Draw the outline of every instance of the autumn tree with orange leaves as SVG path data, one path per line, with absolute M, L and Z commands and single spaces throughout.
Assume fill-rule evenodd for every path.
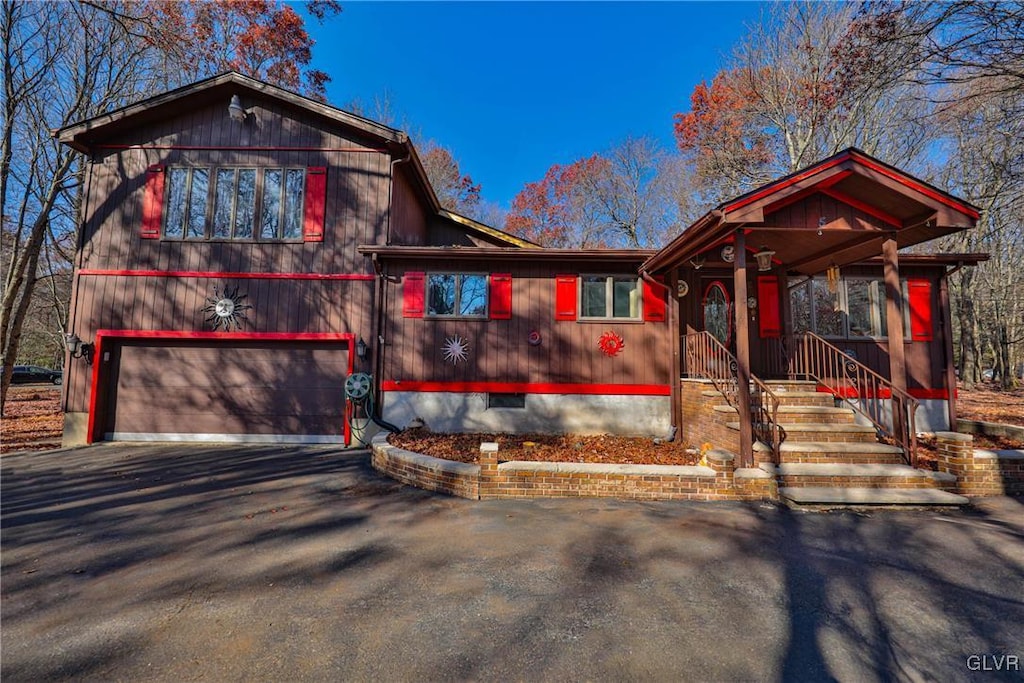
M 231 70 L 293 90 L 323 101 L 326 95 L 325 87 L 330 78 L 326 72 L 310 68 L 314 42 L 305 27 L 304 20 L 293 7 L 275 0 L 209 0 L 202 2 L 163 2 L 150 4 L 152 19 L 146 23 L 154 45 L 166 54 L 181 73 L 174 78 L 186 83 L 214 73 Z M 304 6 L 319 22 L 340 13 L 342 8 L 338 0 L 317 0 Z

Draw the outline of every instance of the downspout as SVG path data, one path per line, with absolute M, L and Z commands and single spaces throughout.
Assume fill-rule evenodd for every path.
M 377 411 L 383 416 L 383 397 L 380 389 L 384 364 L 386 342 L 384 332 L 387 274 L 376 253 L 372 257 L 376 278 L 376 316 L 374 334 L 376 352 L 374 360 L 373 376 L 377 378 L 373 385 L 374 403 L 377 407 Z M 411 161 L 412 155 L 411 150 L 405 157 L 391 160 L 390 165 L 387 210 L 387 222 L 385 234 L 385 246 L 390 246 L 392 241 L 391 228 L 392 224 L 395 170 L 397 165 Z

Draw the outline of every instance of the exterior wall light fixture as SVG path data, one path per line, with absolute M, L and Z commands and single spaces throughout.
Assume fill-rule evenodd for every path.
M 84 358 L 88 364 L 92 365 L 94 345 L 83 341 L 74 333 L 69 333 L 64 336 L 66 348 L 68 349 L 71 358 Z
M 365 341 L 360 337 L 356 345 L 356 353 L 357 357 L 361 360 L 365 360 L 368 352 L 368 347 Z
M 770 271 L 772 267 L 772 259 L 776 252 L 770 249 L 766 246 L 762 246 L 760 250 L 754 254 L 754 256 L 757 262 L 759 271 Z
M 228 112 L 231 119 L 237 122 L 244 123 L 247 121 L 250 115 L 242 106 L 238 95 L 232 95 L 228 108 Z

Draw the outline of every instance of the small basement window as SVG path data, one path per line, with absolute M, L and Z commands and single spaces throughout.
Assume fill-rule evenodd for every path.
M 489 393 L 487 400 L 487 408 L 512 408 L 525 409 L 525 404 L 526 394 L 522 393 Z

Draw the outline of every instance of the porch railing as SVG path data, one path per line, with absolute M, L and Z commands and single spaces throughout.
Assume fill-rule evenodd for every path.
M 685 361 L 685 370 L 688 376 L 710 380 L 717 391 L 723 395 L 728 405 L 736 410 L 741 416 L 737 358 L 712 335 L 705 331 L 690 331 L 684 335 Z M 759 379 L 751 374 L 750 382 L 751 426 L 753 437 L 771 448 L 773 462 L 778 462 L 779 447 L 785 435 L 777 421 L 780 399 Z
M 904 391 L 897 388 L 888 380 L 815 334 L 807 332 L 797 336 L 790 358 L 792 373 L 814 380 L 869 421 L 885 440 L 891 441 L 903 449 L 905 458 L 912 467 L 917 465 L 916 420 L 917 400 Z

